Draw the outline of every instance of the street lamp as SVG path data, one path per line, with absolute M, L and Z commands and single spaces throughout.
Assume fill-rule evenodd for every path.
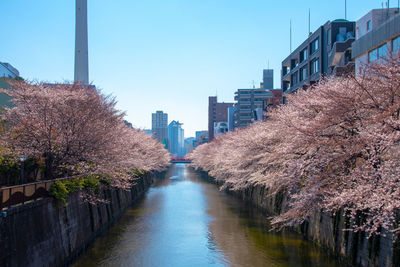
M 21 167 L 20 182 L 22 185 L 24 182 L 24 163 L 26 159 L 26 156 L 22 155 L 21 156 L 20 154 L 19 159 L 21 163 Z

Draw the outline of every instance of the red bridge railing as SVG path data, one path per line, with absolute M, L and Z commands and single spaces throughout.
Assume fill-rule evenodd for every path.
M 174 157 L 176 158 L 172 158 L 171 161 L 173 163 L 190 163 L 191 161 L 190 159 L 182 157 Z

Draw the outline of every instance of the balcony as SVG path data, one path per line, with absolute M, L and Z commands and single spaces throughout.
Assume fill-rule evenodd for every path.
M 245 121 L 251 121 L 251 116 L 239 116 L 239 118 L 238 118 L 240 122 Z
M 344 54 L 347 49 L 351 48 L 352 44 L 355 40 L 354 38 L 350 38 L 343 42 L 335 42 L 330 53 L 329 52 L 328 61 L 328 66 L 335 66 L 339 65 L 342 58 Z
M 246 95 L 240 94 L 238 97 L 239 100 L 246 99 L 250 99 L 251 97 L 251 95 L 249 94 L 244 94 Z
M 244 114 L 251 114 L 251 109 L 240 109 L 239 112 L 241 115 Z

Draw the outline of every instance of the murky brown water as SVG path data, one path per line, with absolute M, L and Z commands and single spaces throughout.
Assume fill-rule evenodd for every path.
M 268 231 L 269 225 L 265 217 L 260 212 L 230 196 L 218 191 L 216 186 L 202 181 L 199 174 L 191 170 L 184 164 L 177 164 L 172 166 L 166 176 L 165 180 L 159 181 L 148 191 L 145 197 L 125 213 L 122 217 L 109 231 L 106 235 L 96 240 L 91 248 L 72 265 L 76 267 L 107 266 L 285 266 L 340 266 L 338 262 L 296 234 L 290 233 L 275 233 Z

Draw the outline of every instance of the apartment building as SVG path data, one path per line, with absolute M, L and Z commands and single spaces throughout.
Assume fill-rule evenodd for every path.
M 304 89 L 320 80 L 322 76 L 328 75 L 339 75 L 354 70 L 354 63 L 351 59 L 351 46 L 355 39 L 355 22 L 340 19 L 333 21 L 329 21 L 312 33 L 310 33 L 309 37 L 286 58 L 282 61 L 281 84 L 284 102 L 285 102 L 285 95 L 291 93 L 296 92 L 299 88 Z
M 238 89 L 235 93 L 235 101 L 236 101 L 233 112 L 234 112 L 234 121 L 233 128 L 240 127 L 246 127 L 253 122 L 258 121 L 265 119 L 265 112 L 267 112 L 267 107 L 269 106 L 281 104 L 282 100 L 281 89 L 273 89 L 273 69 L 263 69 L 263 82 L 260 83 L 260 88 L 244 89 Z M 232 130 L 230 119 L 228 125 L 229 130 Z
M 253 122 L 258 120 L 262 120 L 262 112 L 260 113 L 260 109 L 263 109 L 266 101 L 273 96 L 268 89 L 260 88 L 254 88 L 252 89 L 238 89 L 235 93 L 235 102 L 236 100 L 235 106 L 236 110 L 235 111 L 235 127 L 246 127 Z

